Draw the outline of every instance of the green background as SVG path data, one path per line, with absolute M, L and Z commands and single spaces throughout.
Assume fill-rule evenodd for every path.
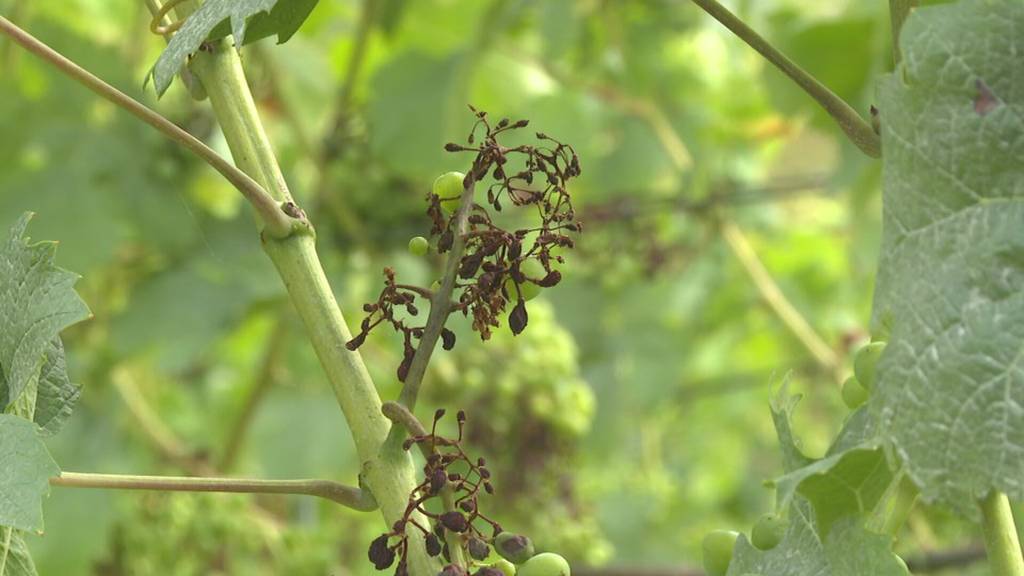
M 473 451 L 495 461 L 497 494 L 488 505 L 507 528 L 531 534 L 540 549 L 563 552 L 580 572 L 587 566 L 670 568 L 677 574 L 699 564 L 700 537 L 714 527 L 745 529 L 775 502 L 763 482 L 782 473 L 768 406 L 769 393 L 788 375 L 793 390 L 805 394 L 795 420 L 807 454 L 821 455 L 847 412 L 837 392 L 854 350 L 866 340 L 881 227 L 880 163 L 863 157 L 800 90 L 690 3 L 668 1 L 526 0 L 322 0 L 300 32 L 284 46 L 265 39 L 242 50 L 252 89 L 293 193 L 318 228 L 320 253 L 351 327 L 359 326 L 361 303 L 376 299 L 386 265 L 411 282 L 430 285 L 442 262 L 406 253 L 408 238 L 429 232 L 423 198 L 437 173 L 466 168 L 468 157 L 444 153 L 443 143 L 463 139 L 471 123 L 467 102 L 497 117 L 528 118 L 534 127 L 576 146 L 584 172 L 571 190 L 586 229 L 563 271 L 564 281 L 531 302 L 531 326 L 517 339 L 504 328 L 484 344 L 456 317 L 457 349 L 436 354 L 425 384 L 430 405 L 469 410 Z M 38 213 L 28 231 L 34 239 L 59 240 L 58 263 L 84 276 L 77 286 L 96 317 L 64 333 L 71 377 L 85 387 L 79 409 L 49 447 L 63 470 L 177 475 L 210 466 L 224 473 L 270 477 L 326 477 L 353 483 L 359 466 L 343 420 L 238 193 L 206 166 L 133 119 L 9 44 L 0 40 L 0 226 L 7 229 L 25 209 Z M 303 498 L 134 494 L 55 489 L 45 504 L 46 533 L 29 541 L 41 574 L 370 574 L 365 547 L 383 529 L 378 517 Z M 148 31 L 148 12 L 133 0 L 0 1 L 0 12 L 114 85 L 141 99 L 227 156 L 228 152 L 207 103 L 194 101 L 179 81 L 159 100 L 141 84 L 165 43 Z M 730 2 L 739 15 L 863 113 L 873 103 L 876 76 L 893 67 L 885 2 L 775 0 Z M 836 362 L 831 367 L 790 330 L 721 231 L 740 229 L 785 300 L 807 321 Z M 899 551 L 907 556 L 970 545 L 975 530 L 941 509 L 913 516 Z M 383 397 L 396 397 L 400 342 L 381 331 L 361 349 Z M 225 466 L 224 451 L 237 437 L 239 458 Z

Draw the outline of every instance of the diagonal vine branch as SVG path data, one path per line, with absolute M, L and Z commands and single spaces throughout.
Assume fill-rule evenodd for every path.
M 788 300 L 756 254 L 742 230 L 732 220 L 724 220 L 721 225 L 722 235 L 756 287 L 758 292 L 769 306 L 821 366 L 829 370 L 839 382 L 840 363 L 836 353 L 821 338 L 805 318 Z
M 464 254 L 466 243 L 465 235 L 468 231 L 468 221 L 474 202 L 475 178 L 465 178 L 469 183 L 468 187 L 464 187 L 460 200 L 460 205 L 455 217 L 453 241 L 445 264 L 444 273 L 439 287 L 432 296 L 429 315 L 422 337 L 415 353 L 399 397 L 399 402 L 411 412 L 415 409 L 418 393 L 429 361 L 445 323 L 451 311 L 451 298 L 457 280 L 460 262 Z
M 265 225 L 265 231 L 274 237 L 286 237 L 298 229 L 308 227 L 302 220 L 291 216 L 284 211 L 281 205 L 258 183 L 202 142 L 167 119 L 79 66 L 0 15 L 0 31 L 28 51 L 47 61 L 63 73 L 119 107 L 127 111 L 151 126 L 167 137 L 185 147 L 220 173 L 251 203 Z
M 758 52 L 792 80 L 819 104 L 837 123 L 842 130 L 855 145 L 868 156 L 878 158 L 881 154 L 881 143 L 879 137 L 868 123 L 847 103 L 782 53 L 718 2 L 714 0 L 693 0 L 693 2 Z

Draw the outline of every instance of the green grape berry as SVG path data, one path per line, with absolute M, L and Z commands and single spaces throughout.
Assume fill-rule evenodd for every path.
M 461 195 L 463 191 L 463 181 L 466 175 L 460 172 L 452 171 L 443 174 L 436 178 L 432 186 L 432 192 L 441 199 L 441 206 L 447 213 L 453 213 L 459 208 Z
M 869 391 L 873 389 L 876 378 L 876 366 L 878 360 L 886 346 L 885 342 L 878 341 L 869 343 L 863 347 L 855 354 L 854 361 L 854 373 L 857 379 L 864 388 Z
M 850 376 L 843 382 L 841 390 L 841 395 L 844 402 L 850 410 L 855 410 L 867 401 L 869 395 L 867 389 L 864 388 L 855 376 Z
M 725 576 L 731 561 L 734 546 L 739 535 L 738 532 L 726 530 L 714 530 L 706 535 L 702 544 L 703 564 L 708 576 Z
M 507 532 L 502 532 L 495 537 L 493 543 L 494 548 L 502 557 L 511 562 L 517 564 L 522 564 L 534 555 L 534 547 L 532 542 L 528 537 L 518 534 Z
M 408 244 L 408 249 L 410 253 L 416 256 L 425 256 L 429 251 L 429 241 L 425 238 L 421 236 L 416 236 L 411 238 Z
M 517 291 L 515 282 L 510 275 L 505 280 L 504 287 L 511 301 L 517 301 L 520 295 L 527 301 L 531 300 L 541 293 L 541 287 L 534 283 L 528 280 L 520 284 Z M 544 278 L 548 273 L 537 259 L 527 259 L 520 264 L 520 272 L 528 278 L 539 280 Z
M 518 568 L 518 576 L 570 576 L 570 567 L 565 558 L 558 554 L 549 552 L 545 552 L 533 556 Z
M 784 536 L 789 523 L 784 519 L 773 513 L 769 513 L 761 516 L 753 526 L 751 533 L 751 543 L 757 548 L 761 550 L 769 550 L 777 546 Z
M 511 562 L 505 559 L 501 559 L 489 565 L 492 568 L 494 568 L 502 572 L 504 576 L 516 576 L 516 569 L 515 565 Z

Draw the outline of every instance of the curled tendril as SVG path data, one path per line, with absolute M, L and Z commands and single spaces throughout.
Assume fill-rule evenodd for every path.
M 468 215 L 463 252 L 460 256 L 449 313 L 458 311 L 472 318 L 472 328 L 486 341 L 507 309 L 509 326 L 514 334 L 519 334 L 527 326 L 528 318 L 522 287 L 526 282 L 541 287 L 552 287 L 560 282 L 561 274 L 554 265 L 565 263 L 561 251 L 575 248 L 571 234 L 582 232 L 567 187 L 570 180 L 580 174 L 579 158 L 573 148 L 543 133 L 536 133 L 537 143 L 509 147 L 498 142 L 506 133 L 528 127 L 528 120 L 511 121 L 506 118 L 492 124 L 486 113 L 470 107 L 476 119 L 465 144 L 448 143 L 444 148 L 450 152 L 474 152 L 475 157 L 464 181 L 464 188 L 479 184 L 486 185 L 486 203 L 473 202 Z M 404 307 L 414 316 L 416 297 L 432 297 L 431 290 L 395 284 L 394 273 L 387 269 L 385 286 L 376 302 L 363 307 L 372 316 L 363 322 L 362 329 L 347 345 L 353 350 L 359 347 L 373 328 L 387 322 L 404 335 L 404 359 L 398 370 L 399 379 L 404 381 L 416 350 L 412 340 L 421 338 L 424 328 L 411 326 L 393 316 L 395 309 Z M 458 212 L 449 215 L 442 207 L 443 199 L 430 192 L 427 197 L 432 236 L 440 253 L 447 253 L 453 248 Z M 523 209 L 532 220 L 532 226 L 507 230 L 491 216 L 508 206 Z M 532 260 L 539 262 L 544 274 L 527 275 L 525 263 Z M 443 328 L 442 339 L 446 350 L 455 345 L 454 333 Z
M 189 0 L 170 0 L 160 5 L 158 10 L 154 14 L 150 22 L 150 31 L 154 34 L 164 36 L 177 31 L 184 23 L 184 19 L 176 21 L 168 25 L 164 25 L 163 21 L 175 7 Z

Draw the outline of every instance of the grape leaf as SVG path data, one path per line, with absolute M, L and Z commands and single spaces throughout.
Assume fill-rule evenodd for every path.
M 54 338 L 48 345 L 44 362 L 38 380 L 33 420 L 47 436 L 57 433 L 71 413 L 80 395 L 80 388 L 70 382 L 66 369 L 64 349 L 60 338 Z
M 826 536 L 839 519 L 873 510 L 894 480 L 894 475 L 881 448 L 860 447 L 848 450 L 817 461 L 813 464 L 790 473 L 776 480 L 778 507 L 784 510 L 798 492 L 813 505 L 819 535 Z
M 783 467 L 787 473 L 812 464 L 814 460 L 804 455 L 800 449 L 798 441 L 792 430 L 791 425 L 792 414 L 801 397 L 800 395 L 790 395 L 788 391 L 788 380 L 785 380 L 776 394 L 772 397 L 770 406 L 773 422 L 778 438 L 783 457 Z
M 25 530 L 42 531 L 43 525 L 41 500 L 49 491 L 49 479 L 59 474 L 60 470 L 48 452 L 33 423 L 12 414 L 0 414 L 0 525 Z
M 10 528 L 2 528 L 0 532 L 0 576 L 37 576 L 37 572 L 21 532 Z
M 54 265 L 55 243 L 43 243 L 29 244 L 23 236 L 32 214 L 28 213 L 20 218 L 13 228 L 7 243 L 0 248 L 0 325 L 3 329 L 0 333 L 0 409 L 5 410 L 25 391 L 34 389 L 40 376 L 40 371 L 52 342 L 62 329 L 89 316 L 88 308 L 72 288 L 78 276 Z M 57 382 L 51 371 L 63 367 L 54 363 L 48 373 L 49 385 Z
M 899 560 L 890 550 L 891 542 L 889 537 L 866 531 L 859 518 L 847 518 L 837 523 L 826 538 L 821 537 L 810 505 L 804 501 L 795 501 L 789 511 L 789 526 L 781 542 L 771 550 L 761 551 L 754 547 L 744 534 L 739 537 L 734 549 L 727 576 L 863 576 L 869 574 L 873 576 L 905 576 L 906 572 Z
M 867 409 L 862 407 L 850 415 L 824 458 L 815 460 L 806 457 L 795 448 L 796 441 L 792 436 L 790 422 L 797 397 L 785 399 L 784 389 L 773 401 L 772 411 L 781 444 L 794 446 L 795 455 L 787 454 L 783 457 L 790 462 L 803 463 L 799 466 L 787 465 L 785 475 L 775 480 L 777 508 L 781 511 L 788 509 L 799 493 L 813 506 L 818 534 L 825 538 L 837 521 L 847 516 L 865 513 L 875 508 L 895 478 L 883 450 L 879 447 Z
M 190 56 L 198 51 L 204 42 L 224 37 L 229 33 L 233 35 L 237 46 L 275 34 L 278 36 L 278 43 L 284 43 L 295 33 L 316 5 L 317 0 L 206 0 L 194 13 L 187 17 L 180 29 L 175 33 L 150 72 L 158 95 L 162 95 Z
M 889 344 L 878 363 L 878 381 L 869 404 L 884 437 L 889 441 L 927 501 L 943 503 L 970 517 L 977 517 L 976 499 L 993 489 L 1008 493 L 1012 499 L 1024 498 L 1024 293 L 1019 289 L 1024 283 L 1024 188 L 1020 174 L 1024 153 L 1024 77 L 1019 71 L 1019 55 L 1024 49 L 1019 31 L 1024 29 L 1024 4 L 1007 0 L 960 3 L 915 9 L 904 27 L 900 41 L 904 57 L 896 72 L 882 80 L 879 91 L 884 158 L 884 233 L 873 314 L 875 331 L 891 330 Z

